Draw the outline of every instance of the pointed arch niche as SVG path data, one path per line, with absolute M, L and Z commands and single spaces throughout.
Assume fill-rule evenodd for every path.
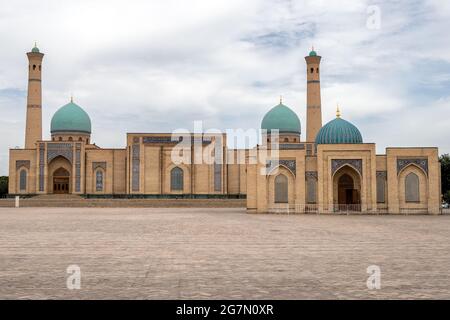
M 282 209 L 294 209 L 295 205 L 295 177 L 292 172 L 283 165 L 279 165 L 270 172 L 266 179 L 268 193 L 267 197 L 268 201 L 268 206 L 270 210 L 279 208 Z

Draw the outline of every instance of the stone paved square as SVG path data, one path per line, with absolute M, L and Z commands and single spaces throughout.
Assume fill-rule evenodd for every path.
M 248 299 L 395 299 L 450 299 L 450 216 L 335 216 L 313 215 L 268 215 L 246 214 L 244 209 L 235 208 L 0 208 L 0 299 L 54 299 Z M 81 290 L 68 290 L 66 286 L 66 267 L 74 264 L 81 268 Z M 366 284 L 368 276 L 366 269 L 369 265 L 378 265 L 381 269 L 381 290 L 368 290 Z

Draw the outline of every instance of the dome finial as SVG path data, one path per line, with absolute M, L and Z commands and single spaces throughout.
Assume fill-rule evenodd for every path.
M 39 50 L 37 46 L 37 42 L 35 40 L 34 45 L 34 46 L 31 51 L 31 52 L 35 53 L 39 53 Z
M 338 104 L 337 103 L 336 116 L 338 118 L 342 117 L 341 116 L 341 114 L 340 109 Z
M 70 102 L 73 103 L 73 93 L 71 93 L 71 95 Z
M 280 95 L 280 104 L 282 104 L 282 95 Z

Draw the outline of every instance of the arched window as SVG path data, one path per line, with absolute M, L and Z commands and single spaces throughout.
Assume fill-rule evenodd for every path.
M 275 203 L 288 203 L 288 180 L 286 176 L 282 174 L 279 174 L 275 179 Z
M 314 72 L 314 68 L 311 68 L 310 71 L 312 74 Z
M 171 190 L 175 191 L 182 190 L 183 190 L 183 170 L 181 169 L 182 168 L 176 167 L 171 170 Z
M 59 137 L 59 141 L 62 141 L 62 137 Z
M 36 68 L 36 65 L 33 65 L 33 70 L 37 69 Z
M 68 140 L 70 141 L 73 141 L 73 138 L 71 137 L 70 136 Z
M 288 142 L 290 140 L 288 138 L 284 138 L 284 142 Z
M 95 178 L 96 176 L 96 191 L 103 191 L 103 171 L 101 170 L 97 170 L 96 173 Z
M 78 141 L 82 141 L 82 137 L 79 137 Z
M 319 68 L 318 69 L 317 67 L 316 72 L 319 73 Z
M 26 191 L 27 179 L 27 173 L 25 169 L 24 169 L 20 171 L 20 175 L 19 182 L 20 191 Z
M 420 202 L 419 182 L 419 178 L 415 173 L 411 172 L 406 176 L 405 181 L 405 201 L 408 202 Z
M 39 65 L 39 71 L 41 71 L 41 65 Z

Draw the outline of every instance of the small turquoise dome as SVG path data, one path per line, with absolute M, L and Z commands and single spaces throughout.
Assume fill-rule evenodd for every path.
M 52 118 L 51 123 L 51 133 L 70 132 L 91 133 L 91 121 L 88 114 L 79 106 L 71 101 L 71 102 L 63 106 L 55 112 Z
M 35 44 L 31 51 L 31 52 L 35 53 L 39 53 L 40 52 L 37 46 L 36 41 Z
M 321 128 L 316 137 L 315 144 L 356 144 L 363 143 L 362 135 L 356 126 L 345 120 L 338 117 L 333 120 L 329 122 Z
M 313 50 L 311 52 L 310 50 L 309 56 L 317 56 L 317 52 Z
M 278 129 L 280 133 L 301 133 L 301 124 L 299 119 L 295 112 L 288 107 L 284 105 L 280 101 L 280 104 L 272 108 L 264 117 L 261 124 L 261 129 L 265 129 L 269 134 L 271 130 Z

